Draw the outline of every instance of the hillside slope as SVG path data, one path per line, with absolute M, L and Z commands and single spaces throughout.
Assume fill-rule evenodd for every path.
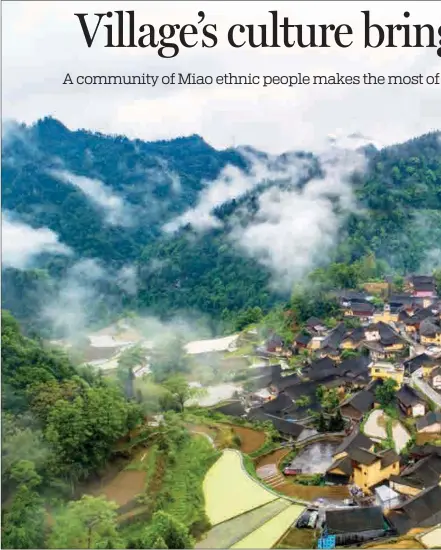
M 98 321 L 124 309 L 147 310 L 164 317 L 181 310 L 194 310 L 206 313 L 214 319 L 229 318 L 232 312 L 255 306 L 267 309 L 309 270 L 332 260 L 351 262 L 370 252 L 387 261 L 392 270 L 412 271 L 438 263 L 441 229 L 441 144 L 437 132 L 379 151 L 371 146 L 363 150 L 367 169 L 353 177 L 335 169 L 333 179 L 326 172 L 334 170 L 332 160 L 302 152 L 274 157 L 246 148 L 217 151 L 197 136 L 152 143 L 84 131 L 70 131 L 55 119 L 47 118 L 30 127 L 13 125 L 4 139 L 2 175 L 3 209 L 10 215 L 35 228 L 45 227 L 55 232 L 71 254 L 42 254 L 25 270 L 3 265 L 3 306 L 12 310 L 23 322 L 35 317 L 43 299 L 54 294 L 75 263 L 88 259 L 98 263 L 108 273 L 131 267 L 136 275 L 136 288 L 127 289 L 114 274 L 93 282 L 101 307 L 91 317 Z

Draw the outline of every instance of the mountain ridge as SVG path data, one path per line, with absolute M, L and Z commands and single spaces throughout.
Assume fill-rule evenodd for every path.
M 379 150 L 369 145 L 363 151 L 367 168 L 348 178 L 350 188 L 342 188 L 333 198 L 332 194 L 342 183 L 339 171 L 334 182 L 326 180 L 326 171 L 334 169 L 332 163 L 314 153 L 301 151 L 272 155 L 247 147 L 217 150 L 196 135 L 152 142 L 80 130 L 71 131 L 54 118 L 47 117 L 30 126 L 16 125 L 3 144 L 3 208 L 31 227 L 47 227 L 73 252 L 69 255 L 44 255 L 30 266 L 44 270 L 37 276 L 33 270 L 21 272 L 13 266 L 4 266 L 3 304 L 23 321 L 37 314 L 38 307 L 24 305 L 27 285 L 33 286 L 33 302 L 41 292 L 41 280 L 52 281 L 46 292 L 54 293 L 78 261 L 93 260 L 112 273 L 130 266 L 136 271 L 137 284 L 136 293 L 127 293 L 110 275 L 96 284 L 100 301 L 112 296 L 107 309 L 147 310 L 161 316 L 184 310 L 199 311 L 218 319 L 247 308 L 258 306 L 266 310 L 287 293 L 271 286 L 275 263 L 287 262 L 288 280 L 300 253 L 308 253 L 308 241 L 301 247 L 305 223 L 291 224 L 304 210 L 326 201 L 326 209 L 316 217 L 306 215 L 309 234 L 329 215 L 333 214 L 332 236 L 328 238 L 329 228 L 324 226 L 312 242 L 317 250 L 310 266 L 306 257 L 305 266 L 312 269 L 330 261 L 351 262 L 371 253 L 388 262 L 391 272 L 413 271 L 437 257 L 441 229 L 441 151 L 439 131 Z M 276 225 L 270 238 L 263 234 L 263 245 L 249 253 L 250 245 L 270 227 L 273 216 Z M 350 191 L 359 206 L 342 216 L 341 211 Z M 174 231 L 164 232 L 166 223 L 183 218 Z M 322 179 L 329 186 L 314 199 L 314 194 Z M 250 228 L 254 231 L 243 249 L 241 239 Z M 194 221 L 206 223 L 202 230 L 193 227 Z M 290 199 L 293 207 L 280 218 Z M 273 247 L 281 248 L 273 257 Z

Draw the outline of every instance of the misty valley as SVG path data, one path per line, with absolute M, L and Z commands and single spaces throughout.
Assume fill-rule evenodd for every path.
M 317 548 L 334 539 L 335 546 L 397 544 L 396 548 L 423 548 L 441 521 L 441 138 L 437 131 L 383 149 L 361 134 L 327 136 L 315 151 L 297 150 L 275 155 L 245 145 L 218 150 L 197 135 L 153 142 L 85 130 L 71 130 L 56 118 L 46 117 L 31 125 L 9 122 L 4 129 L 2 159 L 2 403 L 2 548 Z M 178 74 L 188 83 L 211 84 L 198 74 Z

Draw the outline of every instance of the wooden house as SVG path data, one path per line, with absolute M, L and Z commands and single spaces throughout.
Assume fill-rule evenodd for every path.
M 441 412 L 430 412 L 422 417 L 417 419 L 416 426 L 418 433 L 433 433 L 437 434 L 441 433 Z
M 415 417 L 424 416 L 426 412 L 426 404 L 416 392 L 413 388 L 405 384 L 401 388 L 396 395 L 398 404 L 406 416 Z
M 437 366 L 431 371 L 430 376 L 430 380 L 432 387 L 436 390 L 441 390 L 441 366 Z
M 377 539 L 386 535 L 390 528 L 383 515 L 382 509 L 379 505 L 374 507 L 352 508 L 328 509 L 325 511 L 324 536 L 334 535 L 336 546 L 348 545 L 353 546 L 372 539 Z

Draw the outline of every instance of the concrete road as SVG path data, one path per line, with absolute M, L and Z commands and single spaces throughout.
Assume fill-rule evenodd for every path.
M 436 404 L 438 408 L 441 408 L 441 395 L 437 392 L 426 382 L 421 378 L 418 377 L 419 374 L 421 374 L 421 369 L 419 369 L 413 373 L 412 378 L 412 384 L 429 398 Z

